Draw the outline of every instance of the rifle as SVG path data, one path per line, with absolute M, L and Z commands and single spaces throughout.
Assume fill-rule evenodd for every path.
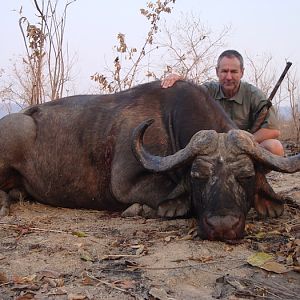
M 269 110 L 269 109 L 272 105 L 272 101 L 274 97 L 284 78 L 292 64 L 291 62 L 287 62 L 285 68 L 277 82 L 275 86 L 267 100 L 268 100 L 267 104 L 263 106 L 259 112 L 258 111 L 258 115 L 250 131 L 252 133 L 256 132 L 264 122 Z

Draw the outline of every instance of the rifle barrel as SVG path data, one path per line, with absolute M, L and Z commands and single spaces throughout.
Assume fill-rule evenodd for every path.
M 285 76 L 292 64 L 291 62 L 287 62 L 286 65 L 286 66 L 280 77 L 277 82 L 268 99 L 268 100 L 272 101 L 272 100 L 274 97 Z

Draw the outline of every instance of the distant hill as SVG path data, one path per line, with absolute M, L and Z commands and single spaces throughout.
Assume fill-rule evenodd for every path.
M 0 103 L 0 118 L 1 118 L 6 115 L 10 113 L 17 112 L 21 110 L 20 106 L 17 105 L 13 103 L 8 104 Z

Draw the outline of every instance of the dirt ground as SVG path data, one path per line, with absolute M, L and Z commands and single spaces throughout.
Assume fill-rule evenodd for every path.
M 119 213 L 111 213 L 98 211 L 57 208 L 30 202 L 18 202 L 12 206 L 10 215 L 0 219 L 0 299 L 53 299 L 57 300 L 72 299 L 222 299 L 300 299 L 300 275 L 299 271 L 300 257 L 300 211 L 296 203 L 300 204 L 300 174 L 281 174 L 273 172 L 267 178 L 276 191 L 292 197 L 297 202 L 286 205 L 284 215 L 277 219 L 258 220 L 254 211 L 249 214 L 246 228 L 247 236 L 242 240 L 235 243 L 214 242 L 199 239 L 195 233 L 195 221 L 191 219 L 181 219 L 171 220 L 135 218 L 122 218 Z M 273 255 L 274 261 L 283 267 L 283 271 L 275 272 L 252 266 L 246 261 L 250 256 L 260 252 Z

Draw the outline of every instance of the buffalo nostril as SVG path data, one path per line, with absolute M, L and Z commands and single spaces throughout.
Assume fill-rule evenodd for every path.
M 211 239 L 218 239 L 222 240 L 231 239 L 235 239 L 239 238 L 243 236 L 244 226 L 244 218 L 240 215 L 227 215 L 225 216 L 208 216 L 204 217 L 203 222 L 205 232 L 206 230 L 206 235 Z
M 241 217 L 239 216 L 235 216 L 229 215 L 227 216 L 218 216 L 206 217 L 205 220 L 208 225 L 213 228 L 221 228 L 225 229 L 228 228 L 233 229 L 237 226 L 239 225 Z
M 205 218 L 207 223 L 210 227 L 217 228 L 232 228 L 236 227 L 239 223 L 240 221 L 240 217 L 236 216 L 212 216 L 214 217 L 209 217 Z

